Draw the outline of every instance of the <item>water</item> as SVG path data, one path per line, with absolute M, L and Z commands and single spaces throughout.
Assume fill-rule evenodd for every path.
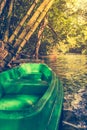
M 87 130 L 87 97 L 87 56 L 85 55 L 76 55 L 69 54 L 67 55 L 58 55 L 56 61 L 53 60 L 49 58 L 50 59 L 46 59 L 46 63 L 54 70 L 62 82 L 64 87 L 64 95 L 63 112 L 63 118 L 61 130 Z

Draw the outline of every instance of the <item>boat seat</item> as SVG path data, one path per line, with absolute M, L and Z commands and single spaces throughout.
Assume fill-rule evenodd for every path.
M 38 72 L 31 72 L 33 73 L 25 74 L 21 75 L 20 79 L 24 79 L 33 80 L 41 80 L 42 78 L 42 73 Z
M 0 99 L 0 110 L 23 110 L 23 109 L 28 107 L 28 108 L 33 105 L 35 105 L 33 104 L 39 100 L 39 97 L 38 96 L 30 95 L 4 95 L 6 96 L 2 96 L 4 97 Z
M 44 94 L 44 93 L 47 89 L 49 85 L 48 84 L 46 81 L 38 81 L 34 80 L 36 81 L 32 80 L 20 79 L 16 80 L 12 80 L 8 82 L 5 82 L 2 87 L 4 95 L 5 94 L 25 94 L 36 95 L 40 95 Z

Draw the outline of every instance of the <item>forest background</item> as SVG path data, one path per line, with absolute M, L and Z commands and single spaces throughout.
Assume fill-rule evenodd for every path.
M 54 3 L 50 9 L 46 16 L 47 24 L 43 32 L 43 34 L 41 38 L 41 43 L 40 47 L 39 52 L 40 55 L 44 55 L 54 53 L 54 52 L 58 54 L 59 53 L 65 53 L 63 54 L 70 53 L 74 53 L 87 54 L 87 7 L 87 1 L 85 0 L 55 0 Z M 9 32 L 8 37 L 10 37 L 17 26 L 26 13 L 29 8 L 33 3 L 33 1 L 31 0 L 14 0 L 14 6 L 12 12 L 10 22 L 8 19 L 8 9 L 10 0 L 9 0 L 6 6 L 0 16 L 0 40 L 6 39 L 5 38 L 6 26 L 8 23 L 8 21 L 10 25 L 9 28 Z M 33 34 L 26 45 L 24 47 L 21 51 L 21 53 L 29 55 L 33 55 L 34 54 L 36 45 L 38 41 L 38 32 L 40 28 L 41 24 L 40 24 L 37 29 Z M 36 10 L 36 8 L 34 8 L 34 9 L 29 17 L 30 18 Z M 25 27 L 27 23 L 27 21 L 26 21 L 21 30 L 22 31 Z M 42 1 L 42 0 L 37 4 L 37 8 L 39 6 Z M 2 1 L 3 0 L 0 0 L 0 4 Z

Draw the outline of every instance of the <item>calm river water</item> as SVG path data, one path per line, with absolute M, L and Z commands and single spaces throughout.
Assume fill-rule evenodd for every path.
M 62 123 L 61 130 L 87 130 L 87 56 L 85 55 L 80 55 L 71 54 L 67 55 L 58 55 L 57 59 L 54 61 L 47 59 L 46 62 L 56 73 L 62 82 L 64 89 L 64 95 L 63 112 L 63 119 Z

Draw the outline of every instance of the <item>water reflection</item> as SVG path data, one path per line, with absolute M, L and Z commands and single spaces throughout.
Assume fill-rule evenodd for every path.
M 63 84 L 64 88 L 64 102 L 63 107 L 64 105 L 63 114 L 63 128 L 62 126 L 61 130 L 87 130 L 87 97 L 87 56 L 83 55 L 75 55 L 69 54 L 71 55 L 58 55 L 56 62 L 54 60 L 54 62 L 49 59 L 46 59 L 46 63 L 54 70 L 61 80 Z

